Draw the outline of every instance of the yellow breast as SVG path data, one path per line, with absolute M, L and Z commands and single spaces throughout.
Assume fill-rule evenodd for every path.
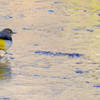
M 0 50 L 6 50 L 10 48 L 12 44 L 12 41 L 8 40 L 6 40 L 0 39 Z
M 1 39 L 0 40 L 0 50 L 5 50 L 5 41 Z

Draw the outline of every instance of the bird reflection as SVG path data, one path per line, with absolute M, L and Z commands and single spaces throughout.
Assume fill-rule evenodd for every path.
M 9 62 L 6 60 L 2 61 L 0 61 L 0 81 L 3 80 L 9 80 L 11 77 L 11 69 L 9 65 Z

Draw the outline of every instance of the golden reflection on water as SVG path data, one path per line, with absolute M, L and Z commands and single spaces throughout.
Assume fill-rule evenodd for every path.
M 9 65 L 9 63 L 6 59 L 5 61 L 0 61 L 0 80 L 7 80 L 11 78 L 11 69 Z
M 68 0 L 70 1 L 64 1 L 69 3 L 67 4 L 75 4 L 80 7 L 83 6 L 88 8 L 92 7 L 90 8 L 96 8 L 96 9 L 100 8 L 100 1 L 98 0 L 84 0 L 86 1 L 82 0 L 81 1 L 79 0 Z
M 100 16 L 97 14 L 100 14 L 100 4 L 99 0 L 55 0 L 59 2 L 58 3 L 53 0 L 11 0 L 11 2 L 8 0 L 0 0 L 0 14 L 3 16 L 0 16 L 1 20 L 1 27 L 10 27 L 13 29 L 17 29 L 18 33 L 13 40 L 14 40 L 14 44 L 10 52 L 14 53 L 15 60 L 12 60 L 12 65 L 14 66 L 13 71 L 17 76 L 12 77 L 12 82 L 7 86 L 2 85 L 3 89 L 1 89 L 0 94 L 7 95 L 11 98 L 19 100 L 30 99 L 30 100 L 36 98 L 42 100 L 49 100 L 54 94 L 57 99 L 54 100 L 66 100 L 66 98 L 70 100 L 75 98 L 78 99 L 91 100 L 95 97 L 99 96 L 99 92 L 95 89 L 92 88 L 92 85 L 99 83 L 99 64 L 87 60 L 87 55 L 91 59 L 100 62 L 100 45 L 99 47 L 100 39 L 99 27 L 94 26 L 99 25 L 100 21 Z M 78 58 L 78 59 L 63 57 L 58 57 L 35 55 L 33 52 L 38 50 L 42 50 L 54 52 L 75 53 L 83 54 L 85 58 Z M 9 62 L 5 60 L 4 62 L 0 61 L 0 80 L 11 80 L 11 71 Z M 34 43 L 39 44 L 39 46 L 34 46 L 33 47 Z M 76 73 L 77 70 L 82 71 L 82 73 Z M 23 30 L 23 28 L 30 29 L 28 30 Z M 93 30 L 93 32 L 87 31 L 88 30 Z M 21 43 L 23 45 L 18 45 Z M 34 2 L 39 1 L 41 2 Z M 90 87 L 92 90 L 91 92 Z
M 100 1 L 98 0 L 84 0 L 86 1 L 82 0 L 81 1 L 79 0 L 70 0 L 72 1 L 68 0 L 70 1 L 65 1 L 66 7 L 68 8 L 70 8 L 65 10 L 65 13 L 70 15 L 72 15 L 67 18 L 70 22 L 70 24 L 69 22 L 67 26 L 67 24 L 61 27 L 64 27 L 67 35 L 66 34 L 67 38 L 69 33 L 69 37 L 71 37 L 73 41 L 73 45 L 77 44 L 78 45 L 74 46 L 73 47 L 74 50 L 75 48 L 80 51 L 78 52 L 84 52 L 82 53 L 86 55 L 84 56 L 90 57 L 88 58 L 94 61 L 99 63 L 100 61 L 100 44 L 99 46 L 100 40 L 100 14 L 99 16 L 100 12 Z M 70 33 L 75 33 L 79 34 L 77 35 L 76 36 L 72 34 L 71 36 Z M 76 30 L 72 32 L 73 31 L 69 31 L 69 29 L 71 30 L 76 29 Z M 93 30 L 93 32 L 90 32 L 86 30 Z M 77 39 L 75 40 L 74 38 L 76 37 Z

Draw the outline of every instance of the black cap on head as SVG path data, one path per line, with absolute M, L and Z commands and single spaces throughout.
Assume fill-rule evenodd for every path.
M 12 35 L 13 34 L 17 34 L 14 32 L 9 28 L 6 28 L 2 31 L 5 31 L 11 34 Z

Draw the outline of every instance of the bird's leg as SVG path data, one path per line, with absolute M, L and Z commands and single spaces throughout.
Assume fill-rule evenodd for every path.
M 7 50 L 6 52 L 5 50 L 5 55 L 8 54 Z
M 2 57 L 0 53 L 0 59 Z
M 0 55 L 0 60 L 2 57 L 0 53 Z

